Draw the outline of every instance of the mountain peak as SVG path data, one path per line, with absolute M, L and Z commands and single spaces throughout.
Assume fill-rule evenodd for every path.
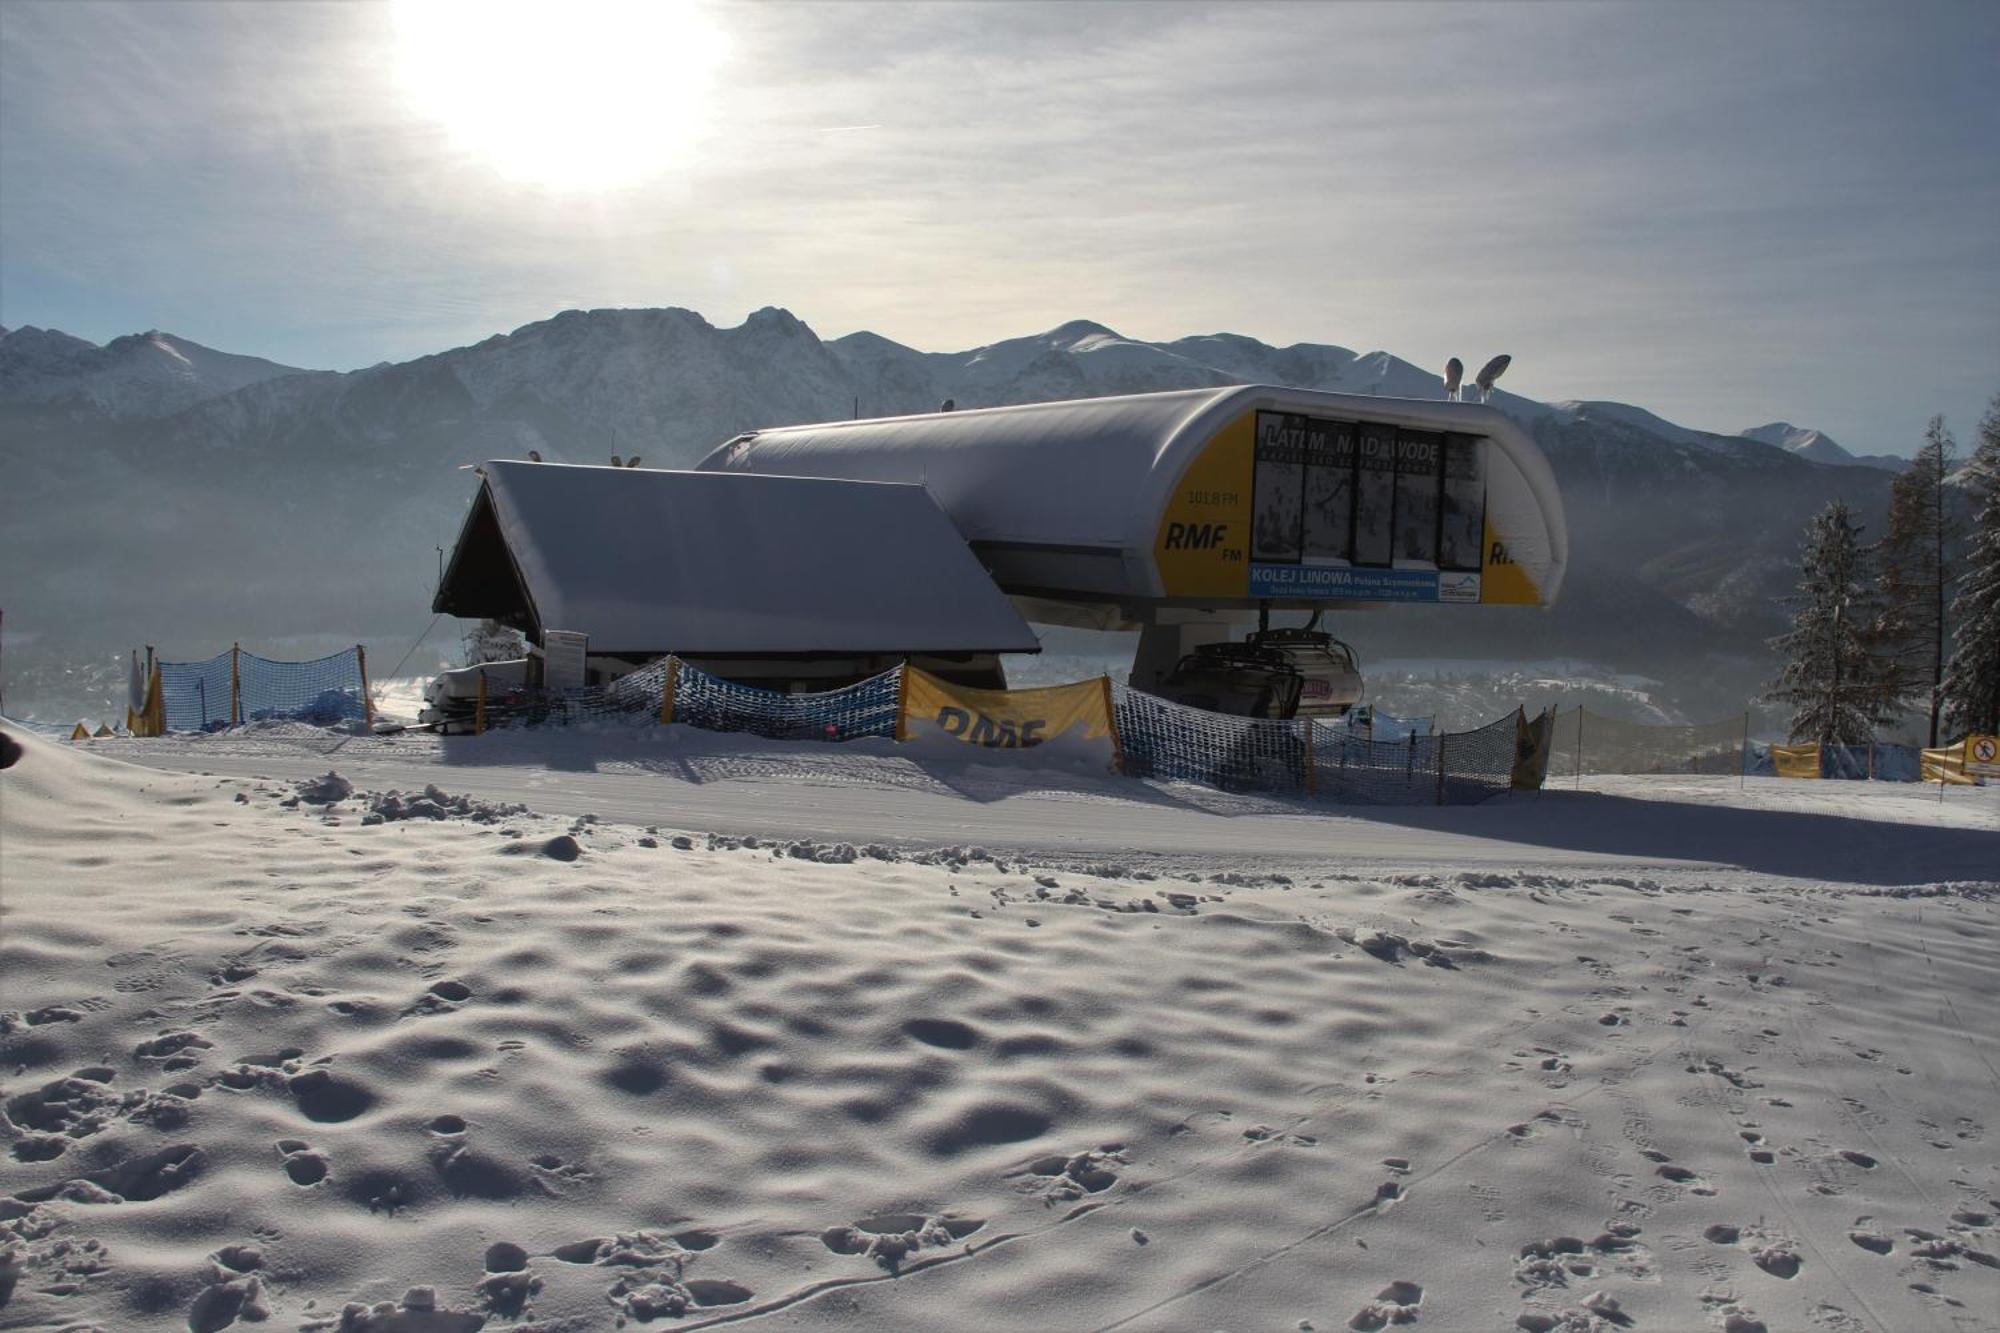
M 1600 400 L 1570 400 L 1550 405 L 1562 420 L 1601 423 L 1611 422 L 1623 427 L 1634 428 L 1673 443 L 1711 449 L 1717 446 L 1717 438 L 1669 422 L 1642 408 L 1620 402 Z
M 55 329 L 46 329 L 31 325 L 24 325 L 0 336 L 0 340 L 7 344 L 6 351 L 14 356 L 46 355 L 55 352 L 71 354 L 98 350 L 96 344 Z
M 0 337 L 0 396 L 33 403 L 80 405 L 113 418 L 166 416 L 198 403 L 269 379 L 297 373 L 299 369 L 255 357 L 223 353 L 157 329 L 119 336 L 101 347 L 59 331 L 26 326 Z
M 551 334 L 586 336 L 599 331 L 626 333 L 655 327 L 684 326 L 707 330 L 713 328 L 700 313 L 685 308 L 669 306 L 665 307 L 624 307 L 570 308 L 544 319 L 529 322 L 514 329 L 510 334 L 493 336 L 513 338 Z
M 1781 448 L 1787 452 L 1810 461 L 1833 466 L 1862 466 L 1898 472 L 1907 466 L 1907 460 L 1885 455 L 1856 455 L 1840 445 L 1822 431 L 1779 421 L 1738 432 L 1742 437 Z
M 1124 341 L 1122 336 L 1106 326 L 1086 319 L 1075 319 L 1062 324 L 1043 335 L 1041 340 L 1053 343 L 1071 344 L 1093 338 L 1106 338 Z
M 786 308 L 766 305 L 750 313 L 740 327 L 744 331 L 759 331 L 781 336 L 794 336 L 802 333 L 811 334 L 809 327 Z

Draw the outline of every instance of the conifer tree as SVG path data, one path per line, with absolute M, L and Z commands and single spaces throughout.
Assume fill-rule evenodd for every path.
M 1943 702 L 1943 682 L 1950 618 L 1947 613 L 1952 574 L 1945 553 L 1958 534 L 1948 482 L 1957 446 L 1941 415 L 1928 422 L 1925 441 L 1907 470 L 1897 476 L 1892 487 L 1886 535 L 1878 548 L 1882 572 L 1880 613 L 1868 636 L 1883 665 L 1884 708 L 1892 713 L 1913 707 L 1928 717 L 1929 745 L 1937 746 Z
M 1861 529 L 1844 503 L 1836 501 L 1808 522 L 1800 559 L 1800 582 L 1789 603 L 1794 607 L 1793 629 L 1771 643 L 1783 655 L 1784 666 L 1765 698 L 1792 706 L 1789 735 L 1792 742 L 1810 741 L 1824 746 L 1866 744 L 1892 714 L 1883 701 L 1880 661 L 1870 652 L 1865 629 L 1872 620 L 1866 553 L 1860 543 Z
M 1952 603 L 1952 614 L 1956 627 L 1955 646 L 1945 674 L 1944 735 L 2000 734 L 2000 395 L 1996 395 L 1979 426 L 1980 438 L 1970 463 L 1974 505 L 1971 539 Z

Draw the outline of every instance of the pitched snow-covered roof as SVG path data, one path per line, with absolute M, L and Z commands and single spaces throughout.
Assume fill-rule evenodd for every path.
M 496 461 L 481 465 L 483 481 L 435 600 L 434 610 L 467 617 L 494 617 L 536 633 L 547 628 L 585 632 L 593 652 L 723 655 L 1038 651 L 1038 640 L 986 574 L 952 523 L 920 485 Z

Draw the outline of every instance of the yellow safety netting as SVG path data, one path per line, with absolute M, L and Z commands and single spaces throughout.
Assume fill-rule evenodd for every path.
M 1544 784 L 1550 764 L 1556 719 L 1554 713 L 1546 711 L 1534 719 L 1527 718 L 1524 711 L 1516 714 L 1517 729 L 1515 753 L 1511 774 L 1511 787 L 1516 790 L 1540 790 Z
M 155 665 L 150 677 L 143 709 L 135 710 L 128 708 L 127 729 L 133 737 L 158 737 L 165 734 L 162 676 L 159 666 Z
M 1958 785 L 1976 785 L 1979 779 L 1966 772 L 1966 744 L 1962 743 L 1934 749 L 1928 748 L 1921 750 L 1920 776 L 1922 782 Z

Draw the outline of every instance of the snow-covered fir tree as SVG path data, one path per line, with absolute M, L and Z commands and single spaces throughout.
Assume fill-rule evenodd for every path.
M 527 656 L 527 644 L 520 632 L 493 619 L 483 619 L 464 635 L 464 665 L 470 666 L 518 659 Z
M 1959 534 L 1949 481 L 1957 446 L 1941 415 L 1929 421 L 1925 440 L 1908 469 L 1898 475 L 1892 486 L 1886 534 L 1877 549 L 1881 572 L 1879 614 L 1870 631 L 1871 645 L 1882 663 L 1883 707 L 1893 713 L 1912 708 L 1927 718 L 1929 745 L 1939 745 L 1942 687 L 1950 622 L 1947 607 L 1953 573 L 1946 555 Z
M 1955 647 L 1945 672 L 1943 721 L 1945 737 L 1959 738 L 1969 734 L 2000 734 L 2000 395 L 1996 395 L 1980 424 L 1980 440 L 1973 453 L 1970 471 L 1975 504 L 1971 538 L 1952 604 L 1952 616 L 1956 626 Z
M 1893 715 L 1883 704 L 1880 661 L 1869 651 L 1866 628 L 1874 618 L 1865 552 L 1860 542 L 1861 529 L 1844 503 L 1835 500 L 1809 522 L 1800 558 L 1800 582 L 1789 603 L 1794 607 L 1793 630 L 1771 642 L 1785 663 L 1765 698 L 1792 706 L 1789 739 L 1826 745 L 1865 744 Z

